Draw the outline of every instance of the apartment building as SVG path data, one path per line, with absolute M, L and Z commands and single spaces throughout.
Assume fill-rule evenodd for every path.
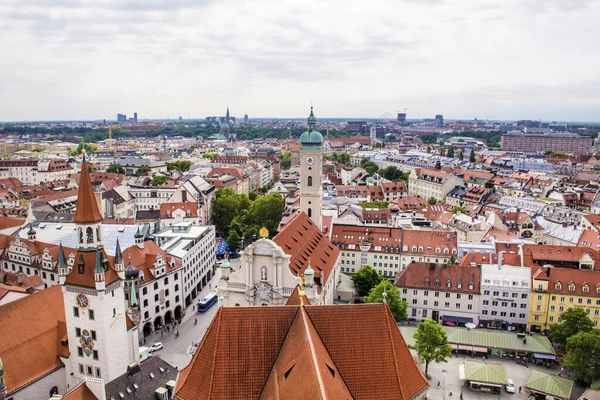
M 364 265 L 372 265 L 380 275 L 387 277 L 394 277 L 411 262 L 447 263 L 452 258 L 457 256 L 457 237 L 454 232 L 441 230 L 418 230 L 389 227 L 346 225 L 334 223 L 331 232 L 331 242 L 341 250 L 340 260 L 341 272 L 354 273 Z
M 518 267 L 506 265 L 502 265 L 503 252 L 499 252 L 498 264 L 491 264 L 481 265 L 481 298 L 479 327 L 489 329 L 499 329 L 511 331 L 523 332 L 527 330 L 530 297 L 531 291 L 531 271 L 529 267 Z
M 409 319 L 420 321 L 430 318 L 442 324 L 453 326 L 463 326 L 468 323 L 478 324 L 479 320 L 480 296 L 480 268 L 421 262 L 411 262 L 397 277 L 394 283 L 400 290 L 402 299 L 408 303 L 407 310 Z
M 544 152 L 548 150 L 558 152 L 562 152 L 578 154 L 590 154 L 592 150 L 593 141 L 592 137 L 580 136 L 574 133 L 557 133 L 535 134 L 524 133 L 519 131 L 510 131 L 502 136 L 501 141 L 501 146 L 502 150 L 509 151 L 534 152 Z
M 438 169 L 414 168 L 409 175 L 408 195 L 413 196 L 420 196 L 426 199 L 432 197 L 443 202 L 446 200 L 446 195 L 456 187 L 454 186 L 464 185 L 463 179 L 449 171 Z
M 0 178 L 6 178 L 13 177 L 18 179 L 25 185 L 33 185 L 45 182 L 68 179 L 69 175 L 76 172 L 74 168 L 64 160 L 60 159 L 48 160 L 40 160 L 26 159 L 24 160 L 0 160 Z
M 216 258 L 216 242 L 214 226 L 194 226 L 188 222 L 181 222 L 170 227 L 165 231 L 155 234 L 156 241 L 167 254 L 175 259 L 182 267 L 184 277 L 183 292 L 186 306 L 190 305 L 200 292 L 208 283 L 215 272 Z
M 547 330 L 550 324 L 562 322 L 560 314 L 572 307 L 582 307 L 594 323 L 594 327 L 598 329 L 600 322 L 600 274 L 594 271 L 566 268 L 544 267 L 534 267 L 532 275 L 532 290 L 528 323 L 530 331 L 537 332 L 543 332 Z

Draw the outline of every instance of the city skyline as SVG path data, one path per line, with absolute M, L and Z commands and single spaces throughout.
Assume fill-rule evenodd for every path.
M 598 121 L 597 110 L 600 105 L 600 83 L 593 68 L 600 60 L 593 38 L 600 33 L 594 18 L 600 9 L 597 1 L 490 1 L 484 5 L 461 2 L 451 4 L 442 0 L 392 2 L 384 1 L 346 3 L 345 8 L 314 2 L 285 6 L 269 0 L 261 3 L 172 1 L 89 2 L 82 0 L 61 0 L 48 5 L 38 0 L 0 4 L 0 39 L 5 55 L 0 63 L 3 92 L 0 103 L 0 121 L 113 119 L 119 110 L 138 110 L 141 120 L 222 115 L 224 106 L 229 105 L 233 116 L 302 118 L 313 100 L 318 115 L 324 118 L 374 118 L 408 109 L 408 118 L 431 118 L 437 113 L 451 119 Z

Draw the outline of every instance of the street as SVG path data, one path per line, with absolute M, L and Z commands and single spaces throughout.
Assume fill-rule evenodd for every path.
M 200 343 L 219 306 L 218 302 L 214 305 L 205 313 L 197 313 L 195 307 L 197 301 L 208 294 L 211 290 L 208 286 L 202 290 L 200 294 L 188 308 L 181 324 L 176 327 L 180 334 L 177 339 L 173 330 L 169 333 L 165 333 L 162 337 L 160 332 L 154 333 L 146 338 L 146 346 L 151 346 L 154 342 L 159 342 L 163 343 L 164 348 L 154 353 L 167 362 L 181 370 L 191 361 L 190 348 L 194 342 Z M 216 285 L 219 274 L 217 272 L 210 282 L 210 287 L 214 289 Z M 194 318 L 199 322 L 194 326 Z

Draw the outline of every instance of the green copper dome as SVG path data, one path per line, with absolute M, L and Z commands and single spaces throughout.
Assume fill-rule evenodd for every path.
M 308 121 L 308 130 L 301 135 L 300 140 L 301 144 L 315 145 L 319 145 L 323 143 L 323 138 L 322 134 L 315 130 L 315 126 L 317 121 L 314 115 L 312 105 L 311 107 L 311 111 L 307 121 Z

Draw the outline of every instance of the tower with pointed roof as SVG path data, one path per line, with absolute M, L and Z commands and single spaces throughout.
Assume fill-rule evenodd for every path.
M 71 269 L 66 261 L 61 243 L 59 250 L 59 273 L 63 294 L 67 327 L 68 343 L 70 354 L 65 363 L 68 383 L 72 386 L 86 378 L 102 379 L 106 383 L 125 373 L 128 365 L 136 361 L 139 355 L 137 329 L 129 329 L 127 312 L 123 281 L 115 266 L 122 269 L 122 254 L 116 254 L 115 259 L 109 258 L 104 249 L 102 234 L 102 219 L 91 182 L 88 165 L 84 152 L 75 218 L 77 243 L 74 261 Z
M 321 229 L 322 209 L 322 197 L 323 193 L 322 184 L 322 152 L 323 136 L 315 128 L 317 121 L 311 105 L 310 115 L 308 118 L 308 130 L 301 135 L 300 140 L 301 144 L 300 155 L 301 166 L 300 177 L 301 181 L 300 190 L 300 210 L 306 213 L 317 226 Z

